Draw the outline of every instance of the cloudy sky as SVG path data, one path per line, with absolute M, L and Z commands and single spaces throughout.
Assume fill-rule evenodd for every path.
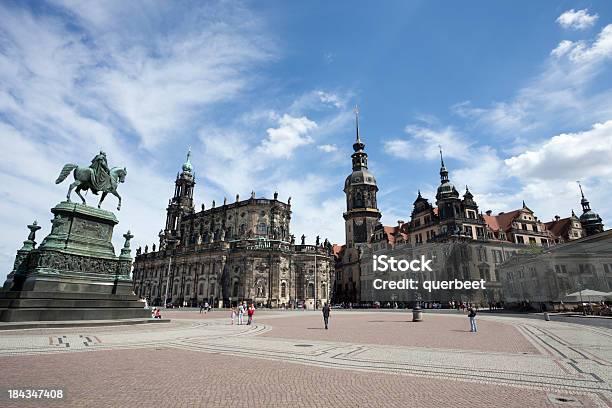
M 482 210 L 507 211 L 520 207 L 522 199 L 544 221 L 580 208 L 576 180 L 582 181 L 589 199 L 609 228 L 612 224 L 612 69 L 612 5 L 607 2 L 547 2 L 517 1 L 497 2 L 387 1 L 383 9 L 370 2 L 181 2 L 129 1 L 82 2 L 63 0 L 0 3 L 0 278 L 10 271 L 16 250 L 27 236 L 26 225 L 36 218 L 42 226 L 39 241 L 49 232 L 50 207 L 63 199 L 69 183 L 53 184 L 64 162 L 87 164 L 100 149 L 106 151 L 111 166 L 127 166 L 129 175 L 119 191 L 125 197 L 115 240 L 116 247 L 122 244 L 121 234 L 129 228 L 135 235 L 134 246 L 152 244 L 165 221 L 165 207 L 188 146 L 192 146 L 197 183 L 195 195 L 197 206 L 241 195 L 271 196 L 275 190 L 283 200 L 292 195 L 293 233 L 313 239 L 318 234 L 343 243 L 344 178 L 349 174 L 354 129 L 352 107 L 359 104 L 361 131 L 380 188 L 379 203 L 385 225 L 408 219 L 418 188 L 431 199 L 439 180 L 437 145 L 442 144 L 452 181 L 460 188 L 468 184 Z M 110 196 L 104 208 L 113 209 L 117 200 Z

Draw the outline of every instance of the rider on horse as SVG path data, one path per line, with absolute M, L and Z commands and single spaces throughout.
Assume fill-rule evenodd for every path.
M 100 150 L 100 153 L 93 158 L 89 167 L 92 169 L 91 186 L 91 190 L 93 194 L 97 194 L 99 190 L 100 191 L 105 191 L 111 188 L 111 180 L 110 171 L 107 162 L 106 153 Z

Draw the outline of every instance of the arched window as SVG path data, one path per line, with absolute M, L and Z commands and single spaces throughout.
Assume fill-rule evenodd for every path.
M 321 286 L 321 293 L 319 297 L 320 298 L 325 298 L 326 300 L 327 296 L 326 285 L 324 282 Z
M 235 281 L 233 285 L 233 289 L 232 294 L 233 297 L 238 297 L 239 286 L 239 282 L 237 281 Z
M 203 287 L 204 287 L 203 283 L 200 283 L 199 285 L 198 294 L 201 295 L 203 294 Z
M 286 287 L 286 282 L 283 281 L 281 284 L 281 297 L 286 297 L 287 288 Z

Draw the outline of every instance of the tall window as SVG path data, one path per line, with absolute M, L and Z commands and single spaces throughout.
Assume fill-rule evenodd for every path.
M 267 234 L 267 225 L 264 223 L 259 223 L 257 227 L 257 233 L 261 235 L 263 235 Z
M 238 297 L 239 286 L 239 282 L 237 281 L 235 281 L 233 285 L 233 292 L 232 296 L 234 297 Z
M 286 282 L 282 282 L 281 285 L 281 297 L 286 297 Z

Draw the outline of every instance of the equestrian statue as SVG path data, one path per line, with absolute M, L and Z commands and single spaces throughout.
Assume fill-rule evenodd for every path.
M 114 167 L 109 169 L 105 152 L 102 151 L 93 158 L 90 167 L 82 167 L 71 163 L 65 164 L 58 177 L 54 183 L 58 184 L 65 180 L 72 170 L 75 181 L 70 185 L 67 195 L 67 201 L 70 202 L 70 198 L 73 188 L 84 204 L 86 204 L 85 198 L 81 195 L 81 191 L 92 190 L 90 191 L 97 196 L 98 192 L 102 192 L 98 205 L 98 209 L 108 193 L 112 194 L 118 198 L 118 203 L 117 210 L 121 209 L 121 197 L 117 191 L 118 184 L 124 182 L 127 174 L 126 168 Z

